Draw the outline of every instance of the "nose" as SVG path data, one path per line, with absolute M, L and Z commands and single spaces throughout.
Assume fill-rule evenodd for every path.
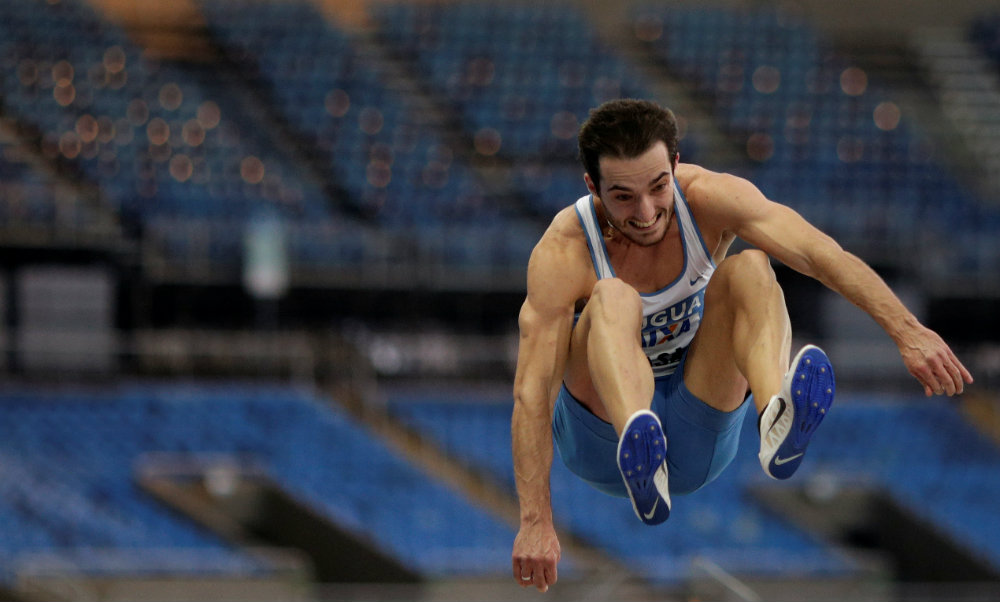
M 639 202 L 637 208 L 637 218 L 641 221 L 645 222 L 650 220 L 655 216 L 657 212 L 653 198 L 651 196 L 643 194 L 644 195 L 640 195 Z

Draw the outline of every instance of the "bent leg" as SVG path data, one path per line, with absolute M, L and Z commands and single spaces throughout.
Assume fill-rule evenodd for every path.
M 753 395 L 758 414 L 779 390 L 788 365 L 791 341 L 791 327 L 782 292 L 766 254 L 757 250 L 748 250 L 729 257 L 719 264 L 706 290 L 705 311 L 685 364 L 684 380 L 689 390 L 708 405 L 723 411 L 733 411 L 742 404 L 748 385 Z
M 617 466 L 636 515 L 643 522 L 650 525 L 660 524 L 669 517 L 671 505 L 666 460 L 666 441 L 659 418 L 650 409 L 654 393 L 654 377 L 648 360 L 641 348 L 642 300 L 632 287 L 617 279 L 602 279 L 595 285 L 590 298 L 573 331 L 565 384 L 594 414 L 611 423 L 618 437 L 616 449 Z
M 654 382 L 652 371 L 640 345 L 640 333 L 642 321 L 642 303 L 637 291 L 619 279 L 610 278 L 598 281 L 573 331 L 565 384 L 574 396 L 597 416 L 612 424 L 619 436 L 630 417 L 638 410 L 649 409 L 653 394 Z

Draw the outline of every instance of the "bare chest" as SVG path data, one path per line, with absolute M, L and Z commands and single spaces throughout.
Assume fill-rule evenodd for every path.
M 678 231 L 673 227 L 662 240 L 655 245 L 645 247 L 612 239 L 606 241 L 609 259 L 616 276 L 633 287 L 640 293 L 648 294 L 658 292 L 676 281 L 685 268 L 685 249 Z

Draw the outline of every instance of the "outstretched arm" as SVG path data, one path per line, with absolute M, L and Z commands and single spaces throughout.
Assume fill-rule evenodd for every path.
M 512 555 L 512 569 L 515 580 L 522 586 L 534 586 L 544 593 L 557 579 L 557 566 L 561 552 L 552 517 L 549 480 L 553 453 L 551 424 L 554 401 L 560 386 L 568 352 L 574 305 L 572 286 L 567 286 L 564 252 L 544 239 L 532 254 L 528 270 L 528 294 L 519 316 L 520 337 L 514 389 L 514 407 L 512 421 L 512 445 L 516 484 L 520 507 L 520 528 L 514 543 Z
M 811 225 L 792 209 L 766 199 L 757 188 L 745 180 L 730 176 L 713 176 L 713 198 L 721 199 L 719 205 L 731 219 L 735 216 L 734 233 L 795 270 L 815 278 L 865 311 L 887 332 L 897 345 L 907 369 L 923 386 L 926 395 L 939 394 L 955 395 L 963 392 L 965 383 L 973 383 L 972 376 L 938 334 L 922 325 L 871 267 L 859 258 L 843 249 L 834 240 Z
M 921 324 L 875 272 L 860 259 L 836 246 L 814 254 L 808 264 L 812 275 L 871 315 L 896 343 L 907 369 L 923 386 L 926 395 L 943 394 L 950 396 L 963 393 L 965 384 L 973 382 L 971 374 L 937 333 Z

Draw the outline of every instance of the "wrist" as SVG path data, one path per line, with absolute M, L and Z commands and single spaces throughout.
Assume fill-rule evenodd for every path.
M 551 510 L 546 511 L 538 510 L 533 511 L 522 511 L 520 518 L 520 523 L 522 527 L 551 526 L 553 522 Z
M 890 328 L 886 329 L 891 338 L 900 346 L 905 345 L 910 335 L 922 327 L 920 323 L 912 313 L 908 313 L 899 320 Z

